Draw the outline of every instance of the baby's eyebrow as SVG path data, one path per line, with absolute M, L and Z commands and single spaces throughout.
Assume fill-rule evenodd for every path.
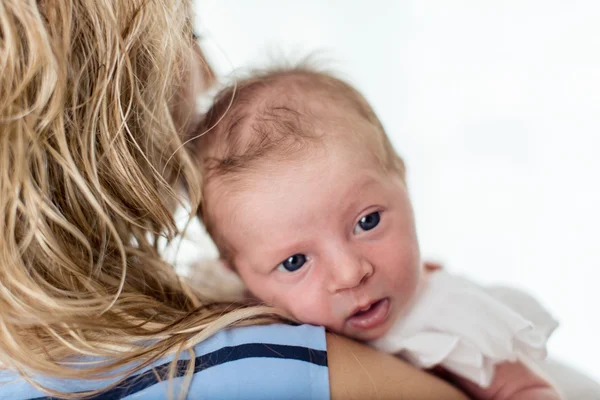
M 363 193 L 369 188 L 378 184 L 377 180 L 370 176 L 359 180 L 353 185 L 351 185 L 342 198 L 346 199 L 350 198 L 351 200 L 344 209 L 344 215 L 350 212 L 355 205 L 360 201 L 359 195 Z
M 349 189 L 346 194 L 346 196 L 354 194 L 356 194 L 356 192 L 364 191 L 368 187 L 376 185 L 378 182 L 375 178 L 369 175 L 367 176 L 359 179 L 355 184 L 351 185 Z

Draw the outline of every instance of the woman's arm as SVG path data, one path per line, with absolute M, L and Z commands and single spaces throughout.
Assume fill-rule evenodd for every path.
M 396 399 L 401 398 L 415 400 L 435 399 L 456 400 L 467 400 L 466 396 L 449 384 L 430 374 L 415 368 L 395 357 L 378 351 L 372 348 L 354 341 L 328 332 L 326 336 L 331 396 L 331 400 L 346 399 Z

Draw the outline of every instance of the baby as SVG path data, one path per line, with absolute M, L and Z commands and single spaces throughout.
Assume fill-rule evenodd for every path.
M 203 122 L 193 148 L 204 170 L 203 203 L 199 212 L 225 263 L 240 276 L 254 296 L 266 303 L 281 308 L 297 321 L 318 325 L 402 356 L 421 368 L 441 367 L 467 394 L 480 399 L 560 399 L 556 390 L 530 365 L 529 358 L 545 358 L 545 342 L 557 323 L 533 300 L 527 297 L 515 306 L 503 301 L 503 292 L 488 290 L 446 272 L 425 270 L 421 260 L 412 208 L 406 185 L 404 163 L 392 147 L 379 120 L 366 100 L 351 86 L 327 74 L 300 68 L 261 73 L 221 92 Z

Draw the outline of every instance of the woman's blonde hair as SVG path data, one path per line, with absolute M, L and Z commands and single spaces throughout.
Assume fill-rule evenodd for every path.
M 208 303 L 181 282 L 171 265 L 162 260 L 156 243 L 159 237 L 173 238 L 178 234 L 172 212 L 180 197 L 175 183 L 185 181 L 192 204 L 198 204 L 200 177 L 179 140 L 186 123 L 177 125 L 172 113 L 194 52 L 188 0 L 1 0 L 0 15 L 0 365 L 18 371 L 35 385 L 34 374 L 67 378 L 90 379 L 108 378 L 117 368 L 134 363 L 127 371 L 130 375 L 166 354 L 182 352 L 220 329 L 240 321 L 261 322 L 270 315 L 267 308 L 246 308 L 224 303 Z M 103 357 L 103 363 L 74 366 L 64 361 L 80 356 Z M 77 397 L 60 393 L 44 388 L 49 394 Z

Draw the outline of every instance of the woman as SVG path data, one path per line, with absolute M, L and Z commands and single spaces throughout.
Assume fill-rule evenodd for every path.
M 0 12 L 0 222 L 0 398 L 23 399 L 49 395 L 72 398 L 95 394 L 109 398 L 162 398 L 180 396 L 190 398 L 327 398 L 405 397 L 410 398 L 464 398 L 449 385 L 413 369 L 398 360 L 342 338 L 325 333 L 321 327 L 280 325 L 238 327 L 282 321 L 270 308 L 235 306 L 230 303 L 210 303 L 181 280 L 157 252 L 158 237 L 173 238 L 177 233 L 172 211 L 181 198 L 178 183 L 186 182 L 192 204 L 199 204 L 198 177 L 179 137 L 194 127 L 193 98 L 203 86 L 206 69 L 193 45 L 189 2 L 178 0 L 2 0 Z

